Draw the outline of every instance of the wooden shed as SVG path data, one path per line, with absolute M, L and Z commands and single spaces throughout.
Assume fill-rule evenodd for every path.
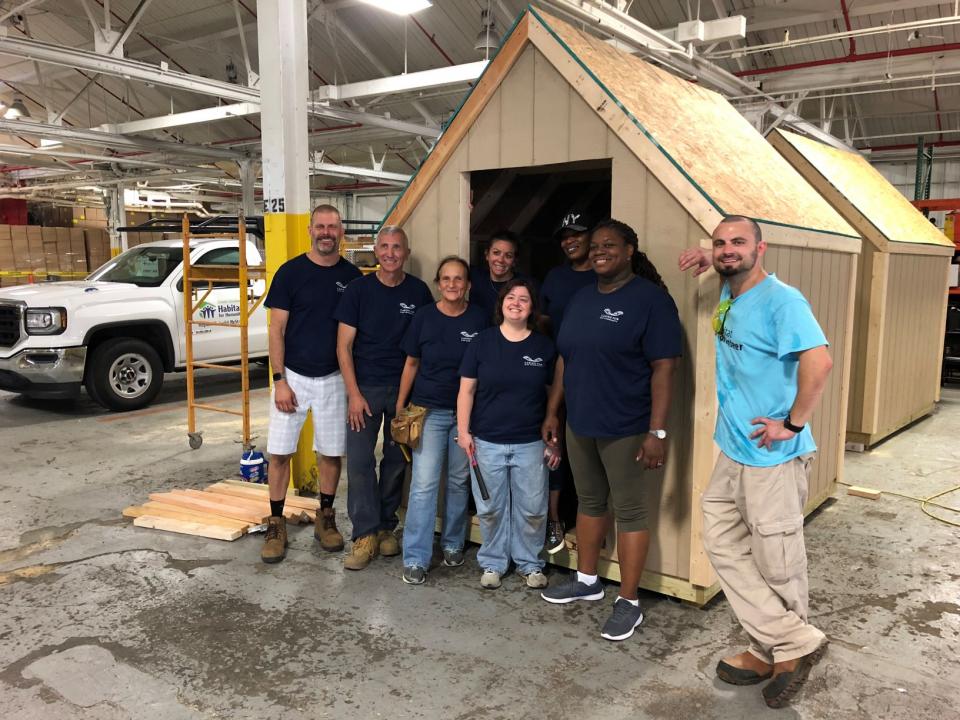
M 643 587 L 702 604 L 718 591 L 717 579 L 702 548 L 699 500 L 710 475 L 717 451 L 712 439 L 716 414 L 715 355 L 711 318 L 719 298 L 719 280 L 713 272 L 695 279 L 678 271 L 678 254 L 683 248 L 703 243 L 725 213 L 744 214 L 758 219 L 769 244 L 766 267 L 807 295 L 832 345 L 835 367 L 813 426 L 821 451 L 812 476 L 808 512 L 831 494 L 841 474 L 856 267 L 861 241 L 854 231 L 723 97 L 665 72 L 555 18 L 529 8 L 521 14 L 496 55 L 384 221 L 403 226 L 411 238 L 413 271 L 429 277 L 440 258 L 453 252 L 468 256 L 471 240 L 471 210 L 488 203 L 473 184 L 474 176 L 493 171 L 512 174 L 533 168 L 552 174 L 587 164 L 592 171 L 604 166 L 609 174 L 609 214 L 637 229 L 643 249 L 657 266 L 678 306 L 685 332 L 685 354 L 677 378 L 670 422 L 671 444 L 664 473 L 647 474 L 651 495 L 653 541 L 642 583 Z M 620 580 L 613 535 L 604 550 L 600 571 L 604 577 Z M 575 568 L 575 551 L 555 555 L 553 561 Z
M 846 440 L 860 449 L 873 445 L 912 422 L 930 413 L 939 397 L 950 266 L 955 246 L 860 154 L 837 149 L 791 132 L 775 130 L 768 140 L 865 240 L 859 265 L 854 320 L 854 340 Z

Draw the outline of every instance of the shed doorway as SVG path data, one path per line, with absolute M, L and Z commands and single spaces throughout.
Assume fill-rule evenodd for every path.
M 610 217 L 612 160 L 605 159 L 590 161 L 470 172 L 470 240 L 469 259 L 472 266 L 483 267 L 484 261 L 483 253 L 492 234 L 508 229 L 521 237 L 521 247 L 516 269 L 542 283 L 549 270 L 563 262 L 563 254 L 552 236 L 562 218 L 571 211 L 581 213 L 592 222 Z

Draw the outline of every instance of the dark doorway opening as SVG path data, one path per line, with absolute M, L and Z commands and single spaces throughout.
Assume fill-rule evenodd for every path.
M 542 282 L 548 271 L 563 261 L 562 253 L 553 236 L 563 217 L 571 211 L 582 213 L 595 222 L 610 216 L 612 161 L 607 159 L 570 163 L 471 172 L 470 261 L 473 266 L 484 266 L 483 252 L 491 235 L 500 230 L 511 230 L 521 237 L 522 243 L 517 270 Z

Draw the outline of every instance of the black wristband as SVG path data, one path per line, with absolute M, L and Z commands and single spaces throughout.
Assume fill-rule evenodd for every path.
M 797 426 L 791 423 L 791 419 L 789 413 L 788 416 L 784 419 L 783 423 L 784 427 L 794 433 L 800 433 L 804 429 L 805 425 Z
M 273 382 L 277 382 L 281 380 L 285 380 L 285 377 L 283 373 L 279 372 L 275 372 L 274 374 L 273 372 L 272 378 Z

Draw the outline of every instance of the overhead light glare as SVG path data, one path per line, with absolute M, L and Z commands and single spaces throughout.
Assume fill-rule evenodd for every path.
M 5 111 L 4 116 L 5 119 L 31 118 L 31 114 L 21 98 L 16 97 L 10 107 Z
M 433 6 L 431 0 L 360 0 L 365 4 L 399 15 L 409 15 Z

